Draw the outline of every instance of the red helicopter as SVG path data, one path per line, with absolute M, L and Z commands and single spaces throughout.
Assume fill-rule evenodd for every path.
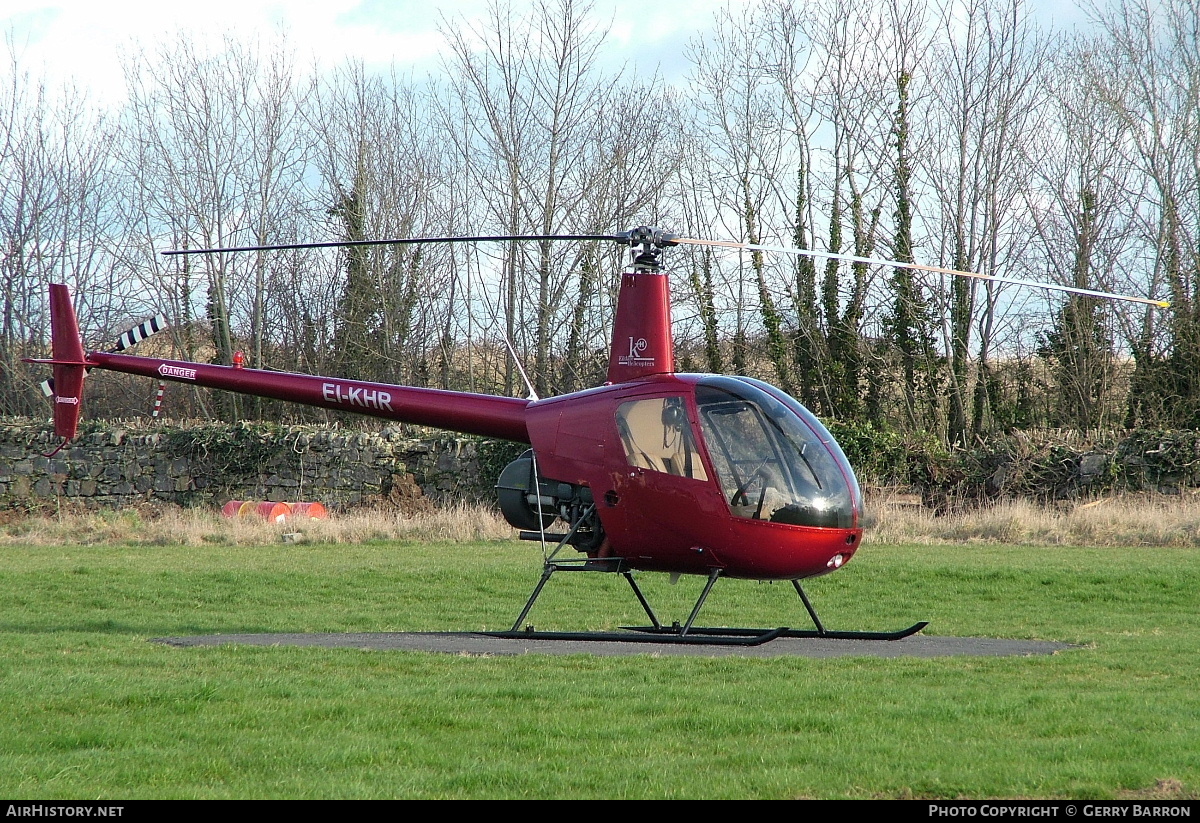
M 489 634 L 557 639 L 756 645 L 781 637 L 896 640 L 921 631 L 927 621 L 891 633 L 826 630 L 799 581 L 837 571 L 857 553 L 862 537 L 863 498 L 852 467 L 831 434 L 813 414 L 783 391 L 750 377 L 675 373 L 668 277 L 659 263 L 662 249 L 686 243 L 805 254 L 925 270 L 1111 298 L 1117 295 L 919 265 L 778 247 L 683 238 L 645 226 L 615 235 L 516 235 L 317 243 L 170 251 L 166 255 L 365 245 L 526 240 L 609 240 L 631 247 L 633 260 L 621 280 L 606 382 L 600 387 L 544 399 L 485 395 L 137 356 L 114 351 L 85 353 L 67 286 L 51 285 L 52 358 L 33 361 L 52 365 L 55 432 L 66 440 L 76 436 L 85 371 L 100 368 L 530 444 L 531 448 L 504 469 L 496 485 L 501 512 L 525 539 L 541 541 L 546 550 L 543 574 L 510 631 Z M 621 574 L 631 586 L 652 625 L 615 632 L 539 632 L 521 626 L 550 577 L 561 570 Z M 791 582 L 816 628 L 811 630 L 699 627 L 694 620 L 720 577 Z M 706 576 L 706 583 L 686 622 L 663 625 L 632 576 L 634 570 Z M 557 557 L 568 546 L 582 556 Z M 1121 297 L 1162 306 L 1160 301 Z M 564 531 L 547 531 L 558 521 Z

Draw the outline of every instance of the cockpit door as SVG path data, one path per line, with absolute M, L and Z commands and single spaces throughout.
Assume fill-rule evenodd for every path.
M 654 547 L 654 557 L 670 562 L 675 568 L 692 564 L 698 572 L 721 564 L 711 551 L 712 539 L 724 528 L 728 517 L 720 490 L 712 480 L 699 446 L 694 414 L 686 395 L 630 397 L 619 404 L 615 413 L 615 421 L 625 461 L 616 467 L 614 482 L 627 527 L 639 536 L 637 543 Z

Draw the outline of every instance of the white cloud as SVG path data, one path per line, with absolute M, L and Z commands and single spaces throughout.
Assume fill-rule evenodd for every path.
M 229 33 L 248 40 L 259 36 L 268 41 L 282 30 L 303 64 L 314 58 L 326 67 L 352 57 L 380 70 L 394 62 L 402 71 L 436 70 L 437 58 L 446 45 L 438 30 L 443 17 L 478 21 L 487 14 L 487 0 L 458 0 L 440 3 L 417 0 L 332 0 L 293 2 L 274 0 L 206 0 L 200 3 L 174 3 L 152 6 L 131 0 L 6 0 L 0 19 L 0 28 L 13 42 L 22 70 L 56 85 L 70 80 L 94 93 L 99 101 L 114 103 L 123 98 L 122 56 L 140 48 L 150 55 L 184 33 L 197 40 L 217 39 Z M 661 61 L 669 67 L 678 65 L 684 41 L 704 28 L 723 0 L 660 0 L 651 7 L 634 0 L 600 0 L 593 11 L 598 22 L 611 26 L 605 57 L 615 64 L 627 62 L 648 73 Z
M 21 70 L 56 85 L 70 81 L 91 91 L 98 102 L 116 103 L 124 96 L 125 81 L 121 66 L 122 55 L 167 48 L 181 33 L 204 42 L 227 35 L 268 40 L 283 30 L 302 65 L 314 59 L 327 68 L 349 58 L 361 59 L 369 67 L 380 71 L 394 63 L 402 71 L 436 71 L 438 55 L 446 46 L 437 29 L 443 18 L 481 21 L 487 14 L 488 0 L 423 1 L 419 0 L 330 0 L 314 1 L 248 0 L 209 0 L 152 6 L 135 0 L 6 0 L 0 15 L 0 30 L 13 40 Z M 714 12 L 726 0 L 660 0 L 649 6 L 642 0 L 598 0 L 593 15 L 603 26 L 611 25 L 604 57 L 614 65 L 627 64 L 649 74 L 661 63 L 669 74 L 680 71 L 684 42 L 708 26 Z M 11 69 L 6 59 L 0 75 Z M 515 3 L 518 14 L 527 5 Z
M 438 31 L 443 19 L 477 21 L 486 17 L 490 0 L 204 0 L 198 3 L 166 3 L 151 7 L 142 0 L 4 0 L 0 16 L 0 30 L 13 39 L 21 70 L 56 84 L 71 80 L 94 93 L 99 101 L 113 103 L 122 99 L 125 89 L 120 57 L 140 47 L 151 55 L 183 33 L 194 39 L 218 39 L 229 32 L 243 39 L 270 39 L 283 30 L 302 65 L 314 59 L 327 68 L 349 58 L 361 59 L 370 69 L 383 70 L 394 62 L 401 72 L 437 71 L 438 57 L 446 44 Z M 678 80 L 687 69 L 683 53 L 687 41 L 709 28 L 715 11 L 726 5 L 726 0 L 595 0 L 593 14 L 596 22 L 608 28 L 608 41 L 602 58 L 614 66 L 625 64 L 646 76 L 661 67 L 668 80 Z M 1076 21 L 1078 14 L 1071 5 L 1066 11 L 1057 3 L 1046 0 L 1031 4 L 1043 23 L 1056 14 L 1059 25 Z M 513 0 L 518 13 L 532 4 Z M 0 67 L 0 80 L 10 68 L 6 60 Z M 748 0 L 727 0 L 734 8 Z

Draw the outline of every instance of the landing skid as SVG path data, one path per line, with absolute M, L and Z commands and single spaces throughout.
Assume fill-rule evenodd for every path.
M 505 639 L 634 643 L 684 645 L 708 645 L 749 647 L 761 645 L 782 636 L 789 636 L 787 627 L 770 630 L 740 630 L 737 635 L 724 636 L 693 630 L 692 634 L 682 635 L 663 627 L 656 630 L 648 626 L 645 632 L 639 629 L 616 632 L 563 632 L 537 631 L 530 627 L 520 631 L 484 632 L 477 633 L 487 636 Z
M 626 561 L 622 558 L 593 558 L 576 560 L 547 561 L 541 578 L 511 630 L 479 633 L 497 638 L 602 642 L 651 643 L 686 645 L 756 646 L 781 638 L 815 638 L 841 640 L 873 640 L 894 641 L 916 634 L 928 625 L 927 621 L 919 622 L 905 629 L 888 632 L 851 631 L 832 631 L 825 628 L 798 580 L 791 581 L 815 626 L 815 630 L 796 630 L 786 627 L 771 629 L 700 627 L 692 625 L 720 575 L 720 569 L 713 569 L 686 623 L 665 626 L 659 621 L 633 577 Z M 651 622 L 650 626 L 624 626 L 620 632 L 555 632 L 537 631 L 531 626 L 521 627 L 551 576 L 557 571 L 586 571 L 619 574 L 626 579 Z
M 921 621 L 905 629 L 888 632 L 812 630 L 793 630 L 789 628 L 782 628 L 768 631 L 772 636 L 766 639 L 784 638 L 818 638 L 840 640 L 899 640 L 918 633 L 928 625 L 928 621 Z M 692 627 L 688 636 L 727 637 L 762 636 L 769 630 L 716 627 Z M 658 635 L 678 632 L 678 628 L 622 626 L 622 629 L 633 632 L 641 632 Z

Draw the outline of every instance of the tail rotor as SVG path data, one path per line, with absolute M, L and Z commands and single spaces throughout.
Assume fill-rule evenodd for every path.
M 73 305 L 68 287 L 62 284 L 50 284 L 50 299 L 52 355 L 50 359 L 31 359 L 27 361 L 52 365 L 52 377 L 40 384 L 43 395 L 53 400 L 55 433 L 66 441 L 75 437 L 82 406 L 83 382 L 90 364 L 86 358 Z M 167 328 L 166 317 L 160 314 L 125 331 L 107 352 L 111 354 L 119 353 L 130 347 Z

